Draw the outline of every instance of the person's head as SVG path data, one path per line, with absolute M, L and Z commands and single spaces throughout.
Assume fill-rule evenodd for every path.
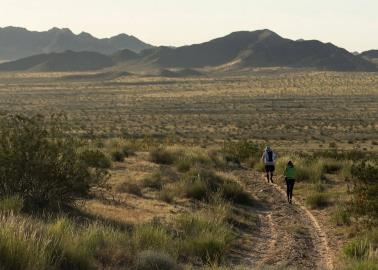
M 287 165 L 289 167 L 294 167 L 294 165 L 292 161 L 289 161 Z
M 271 148 L 268 144 L 265 149 L 265 151 L 271 151 Z

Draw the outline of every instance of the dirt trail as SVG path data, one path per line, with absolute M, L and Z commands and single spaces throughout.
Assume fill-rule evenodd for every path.
M 286 267 L 296 269 L 320 269 L 329 270 L 333 269 L 332 260 L 328 245 L 327 237 L 318 222 L 308 209 L 295 200 L 293 205 L 289 205 L 286 200 L 286 193 L 281 187 L 275 184 L 269 184 L 261 178 L 261 174 L 245 170 L 236 172 L 237 176 L 246 184 L 249 191 L 257 198 L 259 202 L 252 210 L 256 212 L 259 218 L 259 223 L 257 227 L 254 231 L 241 231 L 242 235 L 238 244 L 238 251 L 234 251 L 233 258 L 240 264 L 256 269 L 268 267 Z

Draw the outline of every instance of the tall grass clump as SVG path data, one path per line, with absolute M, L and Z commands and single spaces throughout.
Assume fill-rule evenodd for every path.
M 209 155 L 206 150 L 203 149 L 198 147 L 182 147 L 174 146 L 169 148 L 174 154 L 175 152 L 175 165 L 180 172 L 186 172 L 195 167 L 205 167 L 209 165 L 211 165 L 212 161 L 209 156 Z
M 134 250 L 140 251 L 153 250 L 163 252 L 170 255 L 172 257 L 176 259 L 178 255 L 177 250 L 177 243 L 172 234 L 165 228 L 159 224 L 146 224 L 138 226 L 133 230 L 131 238 L 131 244 Z
M 173 153 L 167 149 L 163 147 L 159 147 L 152 149 L 150 152 L 150 160 L 153 162 L 158 164 L 169 165 L 173 164 L 175 158 Z
M 146 250 L 138 254 L 137 264 L 136 269 L 139 270 L 178 270 L 182 269 L 172 257 L 160 251 L 156 251 Z
M 20 213 L 24 206 L 24 202 L 22 198 L 16 195 L 17 196 L 7 196 L 0 198 L 0 214 L 12 214 L 16 215 Z
M 323 208 L 329 205 L 329 196 L 326 194 L 318 192 L 315 192 L 307 196 L 306 201 L 306 205 L 313 209 L 316 209 Z
M 231 227 L 225 223 L 218 219 L 210 216 L 205 216 L 202 214 L 199 213 L 195 214 L 184 214 L 179 217 L 176 222 L 177 229 L 179 233 L 180 243 L 179 249 L 182 256 L 194 261 L 199 259 L 204 263 L 214 263 L 221 262 L 224 258 L 225 254 L 230 250 L 234 235 Z
M 184 175 L 182 179 L 182 186 L 185 196 L 193 199 L 210 201 L 212 197 L 218 194 L 224 199 L 234 203 L 248 205 L 252 203 L 252 198 L 248 192 L 237 182 L 231 179 L 224 178 L 216 174 L 212 170 L 206 169 L 193 169 Z
M 334 223 L 338 226 L 343 226 L 352 224 L 351 223 L 351 214 L 349 210 L 345 207 L 339 206 L 337 206 L 332 213 L 331 218 Z
M 360 236 L 346 244 L 343 249 L 343 252 L 346 258 L 349 259 L 348 263 L 356 267 L 352 269 L 377 269 L 378 263 L 378 230 L 375 229 L 365 234 Z M 363 266 L 367 268 L 363 268 Z
M 12 215 L 13 216 L 0 216 L 0 269 L 12 269 L 16 270 L 29 269 L 33 270 L 46 269 L 54 265 L 55 261 L 59 258 L 54 253 L 54 251 L 57 247 L 57 243 L 52 237 L 48 237 L 44 232 L 42 225 L 31 220 L 27 219 L 23 219 Z
M 46 207 L 59 207 L 63 205 L 72 204 L 77 197 L 87 195 L 91 187 L 102 184 L 106 180 L 107 170 L 99 167 L 81 156 L 78 150 L 80 143 L 70 135 L 61 117 L 52 117 L 48 119 L 38 116 L 33 117 L 15 116 L 4 116 L 0 120 L 0 196 L 19 196 L 25 201 L 24 205 L 34 209 Z

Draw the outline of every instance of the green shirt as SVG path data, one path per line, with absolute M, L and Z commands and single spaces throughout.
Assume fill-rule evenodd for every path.
M 295 179 L 296 175 L 296 171 L 294 167 L 288 167 L 290 166 L 286 167 L 284 172 L 284 176 L 289 179 Z

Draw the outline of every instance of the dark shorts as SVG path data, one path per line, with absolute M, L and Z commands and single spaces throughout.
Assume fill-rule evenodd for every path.
M 265 170 L 267 173 L 270 172 L 274 172 L 275 170 L 275 166 L 273 165 L 265 165 Z

